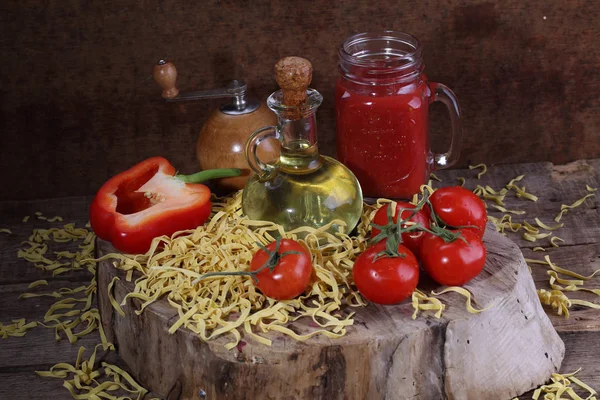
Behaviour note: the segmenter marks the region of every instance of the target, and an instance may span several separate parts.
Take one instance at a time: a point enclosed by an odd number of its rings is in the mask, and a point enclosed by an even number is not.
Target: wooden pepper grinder
[[[176,86],[177,70],[172,62],[160,59],[153,69],[153,77],[163,90],[161,95],[167,101],[189,101],[220,98],[231,99],[230,103],[225,103],[211,113],[199,132],[196,150],[197,159],[201,170],[220,168],[238,168],[243,171],[242,176],[215,180],[218,192],[225,193],[242,189],[245,185],[250,174],[250,170],[244,155],[245,144],[247,139],[254,131],[263,126],[276,124],[277,120],[276,115],[261,102],[254,98],[247,96],[247,87],[244,81],[238,80],[232,80],[226,88],[192,91],[181,93]],[[261,159],[273,159],[277,157],[279,151],[266,143],[261,149]]]

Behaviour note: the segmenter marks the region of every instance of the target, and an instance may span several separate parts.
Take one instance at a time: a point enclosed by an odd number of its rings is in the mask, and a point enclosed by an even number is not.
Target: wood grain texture
[[[493,305],[490,310],[474,315],[466,312],[463,298],[457,295],[443,296],[448,308],[441,320],[423,316],[411,320],[412,307],[409,302],[389,307],[372,304],[366,307],[353,309],[355,322],[345,337],[335,340],[317,336],[301,344],[276,332],[265,335],[274,342],[272,346],[265,346],[243,335],[245,345],[242,350],[224,350],[228,336],[204,343],[191,331],[182,328],[170,336],[168,329],[179,317],[165,299],[150,306],[139,316],[134,313],[140,304],[129,300],[124,318],[117,314],[108,300],[107,288],[114,276],[121,276],[114,291],[118,302],[134,289],[108,259],[98,266],[98,290],[103,326],[135,376],[153,390],[166,396],[180,385],[182,398],[199,399],[197,392],[200,387],[212,398],[226,399],[285,398],[308,399],[455,399],[508,398],[538,386],[559,368],[564,354],[564,347],[537,298],[533,281],[518,246],[489,228],[484,237],[488,255],[484,271],[465,286],[473,294],[478,308]],[[98,241],[99,256],[116,251],[107,242]],[[432,283],[421,278],[421,288],[432,289]],[[295,329],[303,333],[306,327],[301,323],[292,323]]]
[[[0,161],[12,169],[3,169],[2,178],[9,190],[0,192],[0,199],[19,199],[92,194],[108,178],[149,156],[164,155],[186,174],[196,169],[193,144],[214,103],[165,104],[151,76],[153,64],[164,56],[177,63],[180,89],[220,87],[240,71],[234,64],[243,65],[249,86],[263,99],[276,88],[271,66],[283,55],[300,55],[310,60],[314,68],[313,85],[326,97],[318,113],[321,151],[333,156],[335,147],[333,90],[337,73],[337,47],[350,34],[369,30],[396,29],[415,34],[424,43],[426,71],[431,80],[448,84],[459,97],[464,117],[464,150],[459,164],[486,162],[490,164],[548,160],[557,163],[600,156],[600,115],[594,108],[600,99],[600,50],[596,38],[600,35],[599,10],[595,1],[542,1],[428,0],[400,6],[394,1],[365,2],[281,1],[151,1],[123,3],[118,1],[48,2],[30,0],[0,4],[0,55],[4,63],[0,71]],[[436,152],[447,146],[448,118],[442,105],[433,105],[431,129]]]

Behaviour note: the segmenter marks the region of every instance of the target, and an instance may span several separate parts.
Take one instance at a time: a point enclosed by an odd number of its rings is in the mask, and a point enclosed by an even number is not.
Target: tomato
[[[422,240],[426,233],[422,231],[415,231],[413,232],[406,232],[402,234],[402,243],[415,254],[419,254]],[[390,204],[386,204],[378,210],[373,218],[372,223],[382,226],[388,224],[388,211]],[[429,228],[430,224],[430,218],[428,213],[424,208],[412,216],[409,221],[419,223],[426,228]],[[398,219],[399,209],[408,209],[412,210],[416,207],[410,203],[402,202],[397,202],[395,213],[392,220],[396,223]],[[371,239],[380,233],[380,228],[372,227]],[[401,219],[407,218],[411,215],[412,211],[404,210],[401,214]]]
[[[438,236],[428,235],[423,240],[420,260],[424,270],[437,282],[443,285],[454,286],[459,286],[468,282],[480,273],[484,266],[486,258],[486,249],[480,237],[471,230],[461,230],[461,234],[466,242],[459,238],[453,241],[448,243]]]
[[[382,304],[396,304],[410,296],[417,286],[419,275],[419,268],[417,259],[409,249],[402,245],[398,245],[398,252],[406,257],[395,257],[383,256],[374,261],[375,257],[381,252],[385,250],[385,242],[380,242],[367,248],[355,261],[353,269],[354,282],[360,293],[371,302]]]
[[[258,250],[254,255],[251,261],[250,267],[251,271],[256,271],[265,265],[273,265],[272,271],[269,266],[263,269],[255,275],[258,280],[256,285],[263,294],[277,300],[288,300],[294,298],[304,292],[310,280],[313,269],[311,261],[311,256],[308,250],[299,243],[290,239],[281,239],[278,247],[277,242],[273,242],[266,246],[268,252],[263,249]],[[297,252],[297,254],[284,254],[288,252]]]
[[[483,201],[476,195],[472,192],[459,186],[445,187],[438,189],[431,195],[429,199],[437,216],[447,225],[456,228],[466,226],[474,226],[474,228],[468,228],[482,237],[485,231],[487,219],[487,213]]]

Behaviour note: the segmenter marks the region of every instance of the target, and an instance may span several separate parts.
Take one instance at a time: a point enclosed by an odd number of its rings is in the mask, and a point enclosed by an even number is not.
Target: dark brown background
[[[366,30],[391,29],[411,32],[424,42],[426,69],[430,79],[450,85],[459,97],[464,114],[465,141],[460,165],[483,162],[490,164],[548,160],[557,163],[583,158],[600,157],[600,26],[599,1],[514,0],[497,2],[447,0],[408,2],[390,0],[368,1],[145,1],[0,1],[0,105],[1,157],[3,188],[0,199],[39,198],[93,193],[108,177],[147,157],[162,154],[185,173],[195,170],[194,148],[197,132],[208,113],[209,103],[183,106],[163,103],[150,75],[154,61],[165,56],[175,61],[179,71],[181,89],[210,87],[222,84],[234,75],[235,63],[244,63],[248,82],[263,100],[275,87],[271,67],[280,56],[294,54],[312,60],[315,72],[312,86],[324,93],[325,101],[318,114],[321,148],[325,154],[335,154],[333,91],[336,76],[337,46],[350,34]],[[448,124],[444,109],[434,106],[432,127],[436,148],[443,150]]]

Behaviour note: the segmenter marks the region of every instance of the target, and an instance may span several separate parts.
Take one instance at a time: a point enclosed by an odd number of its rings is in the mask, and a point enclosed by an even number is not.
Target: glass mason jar
[[[339,77],[336,88],[337,158],[355,174],[360,183],[365,197],[384,197],[396,199],[407,199],[419,192],[420,186],[428,181],[431,171],[448,167],[455,163],[460,153],[462,131],[460,121],[460,109],[455,95],[449,88],[439,83],[429,82],[423,70],[422,48],[417,38],[405,33],[389,31],[357,34],[348,38],[339,49]],[[450,112],[452,141],[448,152],[434,155],[429,146],[429,104],[440,100]]]

